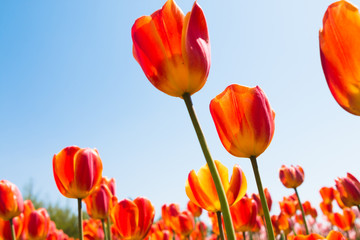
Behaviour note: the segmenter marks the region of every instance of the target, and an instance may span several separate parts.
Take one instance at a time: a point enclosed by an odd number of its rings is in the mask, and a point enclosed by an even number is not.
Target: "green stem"
[[[272,223],[270,218],[270,214],[269,211],[264,192],[262,184],[261,179],[258,168],[256,156],[251,156],[250,158],[252,166],[256,181],[257,187],[259,192],[260,200],[261,198],[261,203],[263,210],[266,224],[267,234],[269,240],[275,240]]]
[[[249,232],[249,239],[252,240],[253,240],[252,232],[250,230]]]
[[[305,213],[301,202],[299,196],[297,189],[298,188],[294,188],[296,194],[298,199],[299,204],[303,219],[305,227],[306,233],[306,235],[309,235],[309,232],[305,216]]]
[[[222,224],[221,213],[220,211],[218,212],[216,212],[218,222],[219,232],[219,233],[221,240],[224,240],[224,236]]]
[[[12,240],[16,240],[15,227],[14,229],[13,219],[12,218],[8,221],[10,221],[11,232],[12,236]]]
[[[80,198],[78,198],[78,221],[79,235],[79,239],[82,240],[83,240],[83,226],[82,222],[83,224],[82,208],[82,199]]]
[[[223,219],[224,221],[227,238],[229,240],[235,240],[235,234],[233,226],[229,207],[225,193],[221,182],[220,177],[210,153],[204,136],[194,110],[190,94],[186,93],[182,96],[184,100],[192,122],[198,138],[200,144],[209,169],[214,182],[221,206],[221,211],[223,215]]]
[[[245,231],[241,232],[243,233],[243,239],[246,240],[246,232]]]
[[[104,235],[104,239],[107,240],[108,240],[107,234],[105,228],[105,223],[104,219],[101,219],[102,226]]]
[[[110,227],[111,227],[110,224],[111,226],[110,217],[108,214],[107,219],[107,225],[106,223],[108,238],[110,240],[112,240],[111,232]]]

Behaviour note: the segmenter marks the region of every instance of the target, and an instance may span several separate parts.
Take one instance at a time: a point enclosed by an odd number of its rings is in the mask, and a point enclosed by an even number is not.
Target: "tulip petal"
[[[320,30],[319,35],[321,60],[324,73],[330,90],[335,99],[342,108],[351,113],[356,115],[360,115],[360,29],[360,15],[357,8],[347,1],[338,1],[329,6],[323,18],[323,29]]]
[[[150,229],[155,215],[155,210],[153,206],[149,200],[145,198],[139,197],[134,200],[135,205],[136,204],[139,211],[138,228],[138,236],[142,239],[144,238]]]
[[[233,171],[232,176],[230,182],[230,186],[227,192],[226,193],[227,199],[230,206],[237,203],[246,193],[247,189],[247,181],[244,173],[241,169],[239,165],[236,164],[233,168]]]

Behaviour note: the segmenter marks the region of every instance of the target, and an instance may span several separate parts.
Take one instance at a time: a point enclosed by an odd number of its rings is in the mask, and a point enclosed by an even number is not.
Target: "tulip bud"
[[[269,145],[273,137],[275,125],[274,121],[275,115],[274,111],[272,110],[265,94],[258,86],[253,88],[233,84],[229,86],[220,94],[213,99],[210,104],[210,111],[216,127],[218,134],[223,145],[228,152],[237,157],[244,157],[248,158],[253,157],[257,157],[264,152]]]
[[[341,200],[345,206],[350,207],[355,206],[359,206],[360,204],[360,184],[358,180],[351,174],[347,172],[347,177],[343,178],[339,178],[335,180],[335,184],[338,191],[340,195]]]
[[[284,186],[288,188],[296,188],[302,184],[304,180],[304,172],[301,166],[293,166],[287,167],[284,165],[283,164],[279,171],[279,177]]]

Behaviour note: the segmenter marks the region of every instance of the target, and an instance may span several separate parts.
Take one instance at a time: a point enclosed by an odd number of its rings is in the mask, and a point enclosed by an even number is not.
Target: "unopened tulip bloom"
[[[240,200],[240,201],[233,205],[230,209],[235,231],[240,232],[252,231],[252,230],[255,226],[257,222],[257,218],[258,208],[256,201],[246,195]]]
[[[82,199],[88,196],[94,188],[100,181],[102,177],[102,162],[96,149],[84,148],[80,148],[76,146],[71,146],[65,148],[53,156],[53,171],[56,184],[59,190],[65,197],[72,198]]]
[[[197,174],[194,170],[189,173],[185,188],[187,195],[191,201],[200,207],[208,211],[215,212],[221,211],[220,202],[216,190],[215,185],[211,176],[210,171],[207,165],[201,167]],[[220,176],[222,184],[224,188],[229,206],[231,206],[237,202],[245,195],[247,188],[247,184],[245,175],[239,166],[235,165],[233,168],[233,173],[230,182],[229,181],[228,169],[219,161],[215,160],[215,164]]]
[[[115,219],[115,225],[121,238],[137,240],[145,238],[150,229],[154,219],[155,213],[154,207],[148,199],[142,197],[138,197],[133,201],[125,199],[121,201],[114,207],[113,212]]]
[[[117,202],[117,198],[113,195],[105,181],[103,181],[98,185],[97,185],[93,191],[88,197],[83,200],[86,204],[87,208],[87,212],[91,218],[97,219],[106,220],[110,214],[113,207]]]
[[[181,238],[185,238],[190,235],[193,230],[194,230],[195,226],[194,218],[190,211],[186,210],[185,211],[178,213],[174,212],[170,212],[170,216],[171,228],[179,235],[183,237]]]
[[[207,79],[210,67],[210,44],[206,21],[202,10],[196,0],[191,11],[185,15],[173,0],[168,0],[162,8],[149,16],[144,16],[136,20],[132,28],[133,52],[134,57],[140,65],[149,81],[159,90],[169,95],[176,97],[181,97],[186,93],[191,95],[201,89],[205,83]]]
[[[26,220],[27,221],[26,226],[27,227],[25,230],[27,234],[26,234],[29,240],[45,240],[48,234],[50,226],[50,217],[46,210],[47,209],[41,208],[40,209],[32,211],[29,216]]]
[[[0,183],[0,218],[1,218],[7,221],[17,216],[22,212],[24,207],[22,195],[16,185],[6,180],[1,180]]]
[[[321,60],[323,69],[327,83],[332,94],[335,99],[342,108],[351,113],[356,115],[360,115],[360,15],[358,9],[354,5],[347,1],[341,0],[330,5],[325,13],[323,20],[323,27],[320,31],[319,35]]]
[[[194,217],[200,217],[200,216],[202,213],[202,208],[193,203],[194,202],[189,201],[187,205],[187,209],[192,213]]]
[[[283,165],[282,166],[279,171],[279,177],[283,185],[287,188],[296,188],[302,184],[304,180],[304,171],[302,167],[298,165],[299,166],[295,166],[291,165],[290,167]]]
[[[294,215],[295,215],[296,211],[296,202],[285,197],[284,196],[283,201],[279,201],[279,204],[281,211],[290,217]]]
[[[229,86],[220,94],[211,101],[210,106],[210,110],[220,139],[226,150],[234,156],[247,158],[254,157],[258,157],[269,145],[273,137],[275,125],[274,122],[275,114],[271,107],[265,94],[258,86],[253,88],[233,84]]]
[[[350,207],[355,206],[359,206],[360,204],[360,184],[358,180],[351,174],[347,172],[347,177],[335,179],[336,187],[340,195],[340,197],[345,206]]]
[[[168,205],[166,204],[164,204],[161,209],[162,213],[162,218],[164,222],[164,224],[167,228],[171,229],[171,220],[170,216],[173,215],[180,214],[180,206],[178,204],[172,203]]]

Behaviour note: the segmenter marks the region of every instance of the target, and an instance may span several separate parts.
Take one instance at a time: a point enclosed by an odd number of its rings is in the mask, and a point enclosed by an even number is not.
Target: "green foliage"
[[[35,208],[36,209],[41,208],[45,208],[50,216],[51,220],[55,222],[57,229],[61,229],[70,237],[78,238],[78,219],[77,215],[72,211],[70,207],[66,206],[67,207],[60,207],[59,203],[53,204],[54,203],[45,202],[39,198],[40,194],[35,194],[33,190],[33,185],[31,180],[28,185],[24,187],[23,196],[24,200],[28,199],[31,200]],[[88,218],[87,213],[83,212],[84,219]]]

